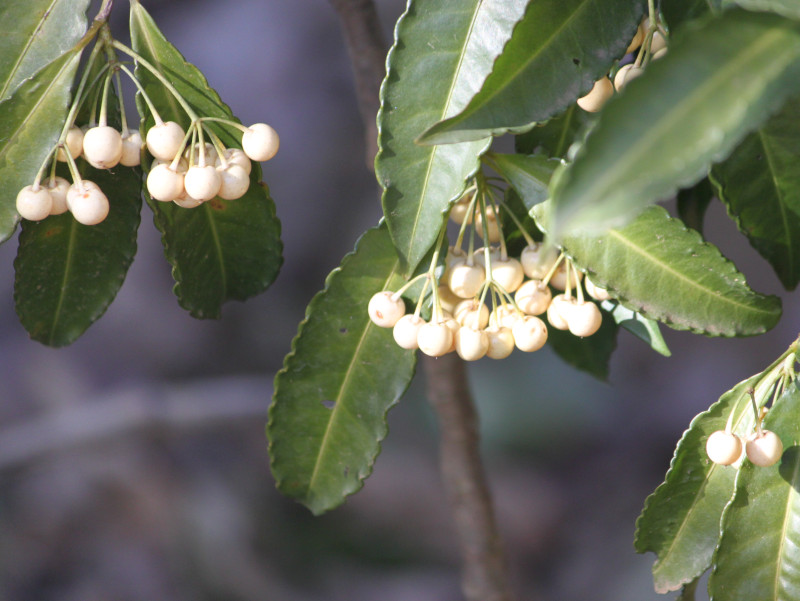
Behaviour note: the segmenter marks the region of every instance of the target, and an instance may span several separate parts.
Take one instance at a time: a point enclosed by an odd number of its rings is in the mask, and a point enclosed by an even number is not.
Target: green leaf
[[[33,339],[50,346],[63,346],[72,343],[103,314],[121,287],[136,251],[136,234],[140,219],[141,199],[141,170],[117,166],[114,170],[96,170],[80,160],[82,177],[98,184],[109,199],[111,207],[108,217],[100,224],[89,226],[79,224],[70,213],[49,217],[39,222],[23,221],[16,261],[15,295],[16,309],[22,324]]]
[[[65,121],[71,97],[71,90],[80,55],[80,49],[73,49],[58,58],[21,84],[10,97],[0,103],[0,181],[3,185],[0,191],[0,242],[7,240],[13,233],[19,218],[16,209],[16,196],[23,187],[32,183],[41,166],[57,142]]]
[[[71,49],[80,39],[86,30],[87,21],[85,13],[91,0],[28,0],[24,2],[5,0],[0,6],[0,23],[6,24],[0,34],[0,101],[7,98],[23,80],[31,76],[40,69]]]
[[[705,16],[713,10],[708,0],[673,0],[670,2],[664,2],[660,7],[664,18],[672,34],[686,22]]]
[[[772,12],[793,19],[800,19],[800,4],[795,0],[721,0],[722,7],[740,6],[742,8],[753,11],[761,11]]]
[[[570,146],[578,137],[579,132],[586,126],[590,119],[590,114],[579,108],[577,104],[573,102],[562,114],[534,127],[529,131],[515,137],[515,152],[523,154],[530,154],[539,153],[551,157],[564,158]]]
[[[582,371],[586,372],[602,381],[608,381],[610,359],[616,347],[617,324],[604,312],[600,329],[594,334],[588,337],[582,338],[576,336],[567,331],[562,331],[548,326],[548,344],[553,350],[558,355],[569,364]]]
[[[660,331],[658,323],[639,314],[625,307],[618,302],[613,300],[608,300],[601,303],[602,309],[611,315],[615,322],[649,345],[655,351],[667,357],[672,355]]]
[[[727,160],[713,167],[710,176],[730,215],[755,249],[772,265],[783,285],[790,290],[795,288],[800,280],[800,164],[797,159],[800,154],[800,108],[796,100],[789,102],[761,128],[746,138]]]
[[[749,131],[754,130],[791,95],[800,91],[800,24],[774,15],[731,10],[716,19],[704,19],[702,25],[684,28],[676,35],[666,56],[649,64],[643,76],[635,80],[605,106],[597,123],[576,155],[572,164],[553,184],[550,194],[556,206],[550,233],[557,239],[580,232],[596,234],[629,221],[646,206],[674,195],[678,188],[690,186],[703,178],[713,162],[724,159]]]
[[[553,171],[562,162],[558,159],[551,159],[541,155],[505,154],[490,153],[483,156],[483,161],[497,172],[515,189],[529,209],[536,204],[542,202],[548,198],[548,184]]]
[[[743,275],[711,244],[703,241],[698,233],[688,229],[678,220],[670,217],[661,206],[653,206],[623,228],[608,230],[603,237],[572,237],[563,239],[563,249],[581,268],[586,270],[595,284],[606,289],[625,306],[649,318],[658,320],[675,329],[689,330],[711,336],[742,336],[760,334],[774,326],[781,316],[780,298],[756,293],[749,288]],[[534,215],[541,228],[546,231],[549,224],[547,217],[549,202],[535,206]]]
[[[705,452],[705,442],[711,433],[725,428],[729,415],[733,412],[733,431],[743,435],[753,429],[753,415],[747,390],[756,384],[763,374],[759,374],[742,382],[726,393],[706,411],[695,417],[679,442],[664,482],[647,499],[642,513],[636,522],[635,550],[640,553],[651,551],[658,555],[653,570],[655,590],[660,594],[676,590],[700,576],[711,564],[712,555],[720,535],[720,517],[733,492],[736,468],[711,463]]]
[[[341,504],[346,496],[359,490],[370,473],[387,431],[386,414],[406,389],[414,373],[415,353],[400,348],[394,341],[391,330],[377,327],[368,318],[367,305],[372,295],[383,289],[397,290],[404,280],[399,275],[400,264],[386,227],[368,230],[355,249],[327,279],[325,289],[312,300],[282,369],[277,375],[268,428],[272,470],[281,491],[305,504],[316,515]]]
[[[781,462],[770,467],[756,467],[747,460],[742,464],[736,482],[736,492],[722,519],[722,534],[717,552],[714,557],[715,565],[709,580],[709,591],[713,601],[769,601],[797,601],[800,597],[800,496],[800,391],[793,383],[776,403],[764,421],[764,427],[776,433],[781,438],[785,449]]]
[[[261,175],[260,166],[254,162],[249,191],[239,200],[228,201],[217,198],[193,209],[185,209],[171,203],[158,202],[148,198],[157,228],[161,231],[166,256],[172,267],[173,276],[176,282],[175,292],[181,305],[197,318],[219,318],[223,302],[230,300],[244,300],[265,290],[276,279],[282,260],[279,222],[267,187],[259,182]],[[132,1],[130,19],[131,36],[134,50],[151,63],[170,81],[199,116],[237,120],[197,68],[187,62],[174,46],[166,40],[149,15],[137,1]],[[191,120],[176,100],[147,69],[137,66],[137,74],[164,121],[174,120],[186,128]],[[214,123],[210,125],[227,147],[240,147],[240,131],[232,126]],[[145,131],[153,122],[149,115],[141,127]]]
[[[703,232],[703,224],[705,213],[714,196],[714,192],[708,179],[704,178],[697,184],[690,188],[684,188],[678,191],[677,198],[677,213],[679,218],[689,227],[701,233]]]
[[[433,245],[444,222],[449,204],[461,195],[468,179],[479,170],[479,156],[489,145],[489,139],[445,147],[419,147],[414,141],[426,127],[461,110],[480,86],[524,10],[525,0],[430,0],[423,2],[409,0],[408,8],[396,25],[394,44],[387,59],[387,75],[381,87],[381,107],[378,115],[379,149],[375,164],[376,176],[383,189],[382,204],[391,235],[406,273],[412,272]]]
[[[480,90],[460,113],[429,128],[419,139],[424,144],[442,144],[467,141],[510,132],[517,133],[529,129],[534,123],[543,122],[557,115],[590,90],[594,82],[607,73],[615,60],[621,58],[635,33],[643,11],[643,2],[639,0],[561,0],[548,2],[530,2],[524,16]]]
[[[699,584],[699,577],[686,584],[681,588],[681,592],[676,601],[696,601],[696,596],[695,596],[698,584]]]

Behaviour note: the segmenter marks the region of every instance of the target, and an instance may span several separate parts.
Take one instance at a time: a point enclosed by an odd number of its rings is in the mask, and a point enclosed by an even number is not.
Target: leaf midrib
[[[72,218],[70,221],[70,227],[69,238],[64,263],[64,272],[59,289],[60,293],[56,307],[53,313],[53,321],[51,325],[48,344],[52,346],[56,343],[58,339],[56,335],[57,327],[61,316],[64,300],[68,286],[71,272],[72,262],[75,245],[76,230],[78,226],[76,219]]]
[[[781,530],[782,536],[779,537],[779,545],[776,562],[775,578],[773,584],[774,598],[778,600],[778,595],[780,591],[780,577],[782,573],[780,568],[784,563],[783,557],[784,555],[787,531],[791,513],[790,509],[794,498],[797,494],[796,487],[800,478],[800,458],[796,458],[791,480],[788,487],[789,491],[784,512],[784,519]]]

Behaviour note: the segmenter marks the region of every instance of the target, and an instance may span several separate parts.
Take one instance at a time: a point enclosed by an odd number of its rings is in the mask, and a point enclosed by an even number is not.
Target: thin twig
[[[445,488],[451,505],[460,542],[463,564],[462,587],[467,601],[509,601],[513,598],[508,581],[503,548],[496,526],[490,493],[479,452],[478,419],[468,386],[464,364],[456,355],[450,354],[436,359],[423,356],[422,361],[427,379],[427,389],[429,400],[438,416],[441,441],[440,458]]]
[[[385,72],[384,62],[386,50],[386,45],[376,9],[372,0],[330,0],[340,19],[354,72],[356,93],[363,124],[365,128],[366,152],[366,160],[369,170],[373,169],[374,158],[377,153],[377,129],[375,117],[380,106],[379,91]]]

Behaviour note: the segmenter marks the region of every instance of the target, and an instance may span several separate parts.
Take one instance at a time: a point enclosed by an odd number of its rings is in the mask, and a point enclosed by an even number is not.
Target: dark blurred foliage
[[[274,491],[263,432],[273,379],[310,298],[362,232],[379,218],[379,194],[373,175],[364,168],[364,145],[348,59],[335,14],[325,0],[143,1],[169,38],[202,71],[243,122],[267,121],[281,133],[281,152],[264,169],[283,223],[286,263],[277,283],[261,297],[228,306],[220,322],[194,321],[177,306],[157,235],[147,215],[142,222],[138,255],[122,291],[105,316],[71,347],[54,351],[29,340],[13,313],[13,240],[0,247],[2,399],[0,406],[0,599],[7,601],[230,601],[455,601],[460,599],[456,542],[437,473],[436,427],[418,381],[390,416],[391,431],[371,479],[345,506],[319,518]],[[610,384],[601,384],[565,366],[548,350],[499,362],[482,359],[470,371],[482,419],[483,448],[519,599],[642,601],[655,598],[648,573],[653,558],[633,554],[634,522],[646,495],[663,479],[675,443],[691,418],[740,380],[762,369],[794,339],[800,320],[795,299],[784,294],[785,317],[775,332],[750,340],[703,339],[686,333],[666,332],[674,357],[663,359],[623,332],[612,364]],[[746,245],[715,202],[708,218],[707,235],[741,266],[756,290],[778,292],[778,279]],[[378,2],[388,38],[403,7],[399,0]],[[126,4],[119,1],[114,12],[114,29],[125,39]]]

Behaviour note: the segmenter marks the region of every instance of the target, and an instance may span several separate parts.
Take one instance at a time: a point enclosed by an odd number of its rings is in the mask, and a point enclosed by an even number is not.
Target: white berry
[[[109,126],[99,126],[90,128],[86,131],[83,140],[83,154],[85,159],[93,166],[98,169],[108,169],[117,165],[122,157],[123,147],[121,133],[117,130]]]
[[[405,305],[401,297],[394,297],[394,293],[390,291],[383,291],[377,293],[372,296],[368,304],[368,313],[371,321],[380,327],[386,328],[393,327],[397,322],[406,312]]]
[[[156,200],[161,201],[172,201],[182,196],[184,192],[184,174],[170,168],[170,163],[160,163],[151,169],[148,175],[146,184],[150,196]]]
[[[261,162],[266,161],[274,157],[279,148],[279,137],[276,131],[270,126],[264,123],[256,123],[248,128],[244,133],[242,137],[242,147],[246,155],[252,160]]]
[[[547,340],[548,334],[546,326],[542,320],[535,316],[527,315],[517,321],[512,328],[512,332],[516,346],[521,350],[525,352],[533,352],[543,347]]]
[[[588,294],[593,298],[599,301],[609,300],[611,297],[607,290],[603,288],[597,286],[587,277],[584,281],[585,287]]]
[[[241,198],[247,191],[250,185],[250,181],[249,176],[245,169],[238,164],[228,163],[226,167],[218,167],[216,168],[220,176],[220,187],[218,193],[219,197],[226,200],[233,200]]]
[[[193,155],[195,163],[200,163],[201,147],[203,151],[204,165],[214,165],[218,159],[218,155],[213,144],[206,142],[202,146],[198,143],[188,147],[184,150],[183,157],[191,162]]]
[[[452,292],[447,285],[441,283],[438,287],[438,294],[440,303],[443,310],[451,314],[455,313],[455,308],[463,299]]]
[[[494,281],[504,288],[505,291],[510,293],[516,291],[521,285],[524,279],[524,272],[521,263],[515,258],[508,257],[506,260],[498,259],[491,262],[491,276]]]
[[[552,294],[549,288],[537,279],[527,280],[515,293],[515,301],[521,310],[525,313],[531,315],[539,315],[545,312],[548,308],[552,299]]]
[[[79,158],[83,151],[83,143],[84,133],[82,129],[76,126],[72,126],[68,131],[65,141],[65,146],[73,159]],[[67,162],[67,157],[64,148],[59,148],[57,155],[57,161]]]
[[[602,321],[602,315],[596,304],[590,301],[579,302],[575,301],[572,305],[568,313],[565,317],[568,324],[569,331],[576,336],[583,337],[589,336],[595,333],[600,328]]]
[[[40,221],[49,215],[53,204],[52,198],[48,189],[39,185],[29,185],[22,188],[16,198],[16,209],[20,216],[31,221]]]
[[[134,167],[139,165],[141,161],[141,152],[144,143],[138,130],[129,130],[126,136],[122,136],[122,154],[119,162],[124,166],[130,167]]]
[[[225,161],[229,164],[233,163],[242,167],[248,175],[251,173],[252,167],[251,161],[244,152],[243,150],[236,148],[226,148],[223,154]],[[222,166],[222,159],[218,156],[215,162],[215,166],[219,167]]]
[[[68,208],[66,196],[70,186],[70,182],[61,177],[57,176],[48,180],[46,184],[52,200],[52,206],[50,212],[51,215],[58,215],[67,212]]]
[[[635,79],[643,74],[643,68],[634,66],[633,63],[622,66],[616,74],[614,80],[614,86],[618,92],[621,92],[627,84],[634,79]]]
[[[755,434],[748,440],[745,446],[746,455],[753,464],[760,467],[768,467],[775,464],[781,457],[783,450],[783,445],[779,437],[774,432],[766,430],[762,430],[761,435]]]
[[[490,328],[486,330],[488,338],[488,347],[486,355],[493,359],[501,359],[505,358],[511,354],[515,345],[514,337],[511,329],[506,327],[501,327],[497,328]]]
[[[521,254],[520,259],[524,272],[529,278],[536,279],[543,279],[553,266],[558,258],[558,251],[552,246],[545,247],[542,243],[535,243],[525,247]]]
[[[474,361],[479,359],[486,355],[489,345],[488,335],[486,331],[466,326],[462,326],[458,331],[456,335],[456,353],[463,359],[467,361]]]
[[[512,328],[514,323],[521,317],[515,308],[511,304],[497,305],[490,314],[489,325],[496,328],[501,327]]]
[[[148,131],[145,139],[147,148],[151,155],[158,159],[166,161],[170,161],[180,152],[185,135],[184,131],[180,125],[172,121],[168,121],[153,126]]]
[[[487,206],[487,211],[486,228],[488,232],[488,242],[492,243],[496,243],[500,241],[501,235],[500,227],[493,212],[489,213],[489,209]],[[484,237],[483,217],[478,213],[475,218],[474,226],[475,230],[482,239]]]
[[[634,36],[631,42],[627,48],[625,54],[627,54],[638,48],[643,42],[645,33],[645,29],[644,22],[640,23]]]
[[[453,332],[445,322],[430,322],[422,325],[419,329],[417,335],[417,341],[419,349],[426,355],[436,357],[441,356],[449,352],[453,344]]]
[[[651,40],[650,51],[654,54],[658,52],[667,48],[667,41],[664,35],[659,31],[655,31],[653,35]]]
[[[470,208],[471,196],[463,197],[453,205],[450,211],[449,216],[452,221],[458,224],[463,224],[465,220],[468,225],[472,223],[473,212],[469,210]]]
[[[598,112],[604,105],[614,94],[614,87],[608,77],[603,77],[597,80],[589,93],[577,100],[579,107],[588,112]]]
[[[213,166],[209,165],[202,166],[198,165],[192,165],[187,171],[184,177],[184,186],[188,195],[195,199],[204,201],[209,200],[215,197],[219,191],[221,186],[221,178],[219,173]]]
[[[489,309],[485,304],[475,299],[467,299],[458,304],[455,309],[454,317],[461,325],[476,328],[484,328],[488,324],[489,318]]]
[[[103,221],[107,216],[109,212],[109,202],[106,196],[97,185],[92,182],[83,179],[81,182],[75,183],[69,189],[67,195],[67,202],[70,210],[76,220],[80,223],[86,225],[94,225]]]
[[[569,328],[567,318],[574,299],[568,299],[562,294],[554,296],[546,312],[547,318],[551,326],[560,330],[566,330]]]
[[[483,267],[477,264],[469,265],[465,263],[456,265],[449,270],[447,283],[454,294],[462,298],[470,298],[476,295],[485,281],[485,273]]]
[[[740,438],[735,434],[722,430],[718,430],[711,434],[708,439],[706,445],[706,452],[710,460],[715,463],[722,465],[730,465],[737,461],[741,455],[742,451],[742,443]]]
[[[412,314],[405,314],[395,324],[393,328],[393,336],[397,344],[402,348],[410,350],[418,348],[418,343],[417,339],[419,330],[425,322],[419,316]]]
[[[188,209],[195,208],[203,204],[203,201],[195,199],[188,195],[184,192],[181,197],[173,199],[173,203],[182,208],[186,208]]]

